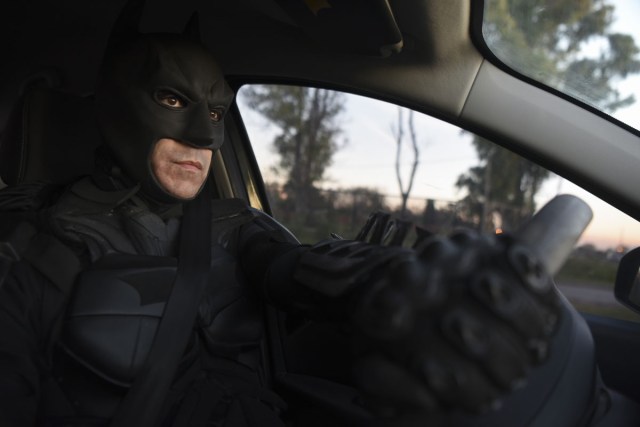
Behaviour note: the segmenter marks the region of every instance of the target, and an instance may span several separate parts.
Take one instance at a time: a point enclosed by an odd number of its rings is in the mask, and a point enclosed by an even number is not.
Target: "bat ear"
[[[191,16],[184,29],[183,30],[182,35],[191,40],[197,42],[201,42],[201,38],[199,20],[199,16],[196,10]]]
[[[139,27],[143,14],[145,4],[145,0],[129,0],[122,9],[112,29],[108,43],[108,50],[112,50],[121,44],[139,36]]]

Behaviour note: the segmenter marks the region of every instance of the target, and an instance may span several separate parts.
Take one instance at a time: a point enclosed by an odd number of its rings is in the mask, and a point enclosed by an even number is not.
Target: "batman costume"
[[[332,239],[310,247],[302,246],[273,220],[238,200],[210,200],[205,186],[195,200],[210,204],[210,256],[206,284],[197,306],[194,322],[157,419],[164,425],[278,426],[286,404],[266,384],[260,347],[263,338],[262,305],[265,300],[281,309],[351,325],[359,343],[353,361],[355,381],[374,405],[433,411],[453,407],[474,410],[488,406],[523,379],[529,366],[545,359],[546,347],[558,321],[558,300],[547,276],[533,278],[522,275],[511,265],[512,253],[527,254],[508,239],[483,238],[467,232],[447,238],[432,237],[413,249],[367,243],[367,230],[355,241]],[[105,143],[94,175],[72,184],[46,211],[46,228],[40,233],[70,251],[80,267],[68,294],[31,256],[14,263],[0,290],[0,400],[2,425],[108,425],[140,377],[167,309],[179,266],[188,203],[167,192],[155,176],[150,163],[151,151],[162,137],[200,149],[217,150],[224,141],[223,117],[234,97],[217,65],[202,46],[175,36],[149,35],[122,42],[107,57],[95,95],[100,131]],[[445,378],[451,372],[465,372],[468,383],[460,385]]]

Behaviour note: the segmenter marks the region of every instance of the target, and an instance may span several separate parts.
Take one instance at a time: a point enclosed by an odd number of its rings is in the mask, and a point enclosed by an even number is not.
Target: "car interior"
[[[429,1],[371,0],[196,0],[181,2],[146,0],[140,31],[179,33],[193,14],[197,13],[202,41],[219,61],[231,86],[237,91],[247,84],[292,84],[331,89],[381,100],[420,112],[482,136],[563,176],[635,219],[640,219],[640,194],[635,183],[640,181],[640,131],[519,73],[500,62],[477,36],[485,2],[466,0]],[[0,176],[5,187],[45,180],[63,184],[93,171],[93,153],[100,143],[92,108],[93,87],[110,31],[126,1],[29,1],[3,3],[2,54],[4,67],[0,67]],[[454,414],[450,423],[456,426],[522,425],[539,426],[585,425],[594,418],[604,426],[636,425],[640,417],[640,323],[569,311],[565,325],[572,339],[559,345],[565,357],[533,371],[528,385],[506,399],[501,409],[485,414]],[[292,401],[298,425],[371,425],[373,416],[361,405],[358,393],[349,383],[341,365],[348,339],[340,331],[267,309],[266,371],[275,388]],[[241,197],[258,209],[271,213],[261,169],[237,105],[226,116],[226,143],[215,156],[212,169],[217,197]],[[602,380],[608,395],[593,394]],[[598,418],[589,411],[597,406],[602,413]],[[320,13],[330,7],[334,14]]]

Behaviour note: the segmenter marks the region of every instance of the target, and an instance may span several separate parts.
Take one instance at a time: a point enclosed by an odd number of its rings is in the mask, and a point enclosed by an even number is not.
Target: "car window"
[[[238,97],[238,104],[260,168],[273,215],[304,243],[313,243],[335,234],[345,238],[354,238],[372,211],[380,210],[389,212],[431,232],[446,234],[457,228],[468,227],[491,233],[511,232],[557,194],[574,194],[586,201],[594,212],[594,218],[568,261],[555,278],[559,288],[581,311],[631,320],[639,320],[635,314],[615,301],[613,294],[613,284],[618,261],[624,253],[640,244],[640,223],[567,180],[483,138],[432,117],[387,103],[359,96],[316,88],[269,85],[252,85],[241,88]]]
[[[618,0],[585,1],[578,4],[574,2],[511,0],[486,0],[484,4],[484,11],[481,33],[475,36],[485,44],[496,59],[517,72],[582,102],[634,128],[637,132],[640,128],[639,106],[637,102],[640,92],[640,29],[636,22],[640,8],[638,2]]]

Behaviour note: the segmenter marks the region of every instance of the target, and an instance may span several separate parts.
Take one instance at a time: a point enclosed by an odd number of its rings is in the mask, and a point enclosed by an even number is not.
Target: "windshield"
[[[561,290],[582,312],[639,321],[638,316],[620,305],[614,298],[613,287],[618,263],[627,250],[640,245],[640,223],[567,180],[484,138],[422,113],[370,98],[331,90],[311,87],[275,85],[244,85],[238,93],[238,103],[264,182],[265,191],[273,216],[293,232],[304,243],[310,244],[326,239],[333,234],[349,239],[354,237],[373,211],[387,212],[432,233],[447,235],[463,227],[490,233],[514,232],[538,209],[559,194],[573,194],[588,202],[595,216],[575,250],[555,279]]]
[[[486,0],[482,28],[483,37],[487,45],[497,58],[512,69],[583,102],[636,129],[640,129],[640,28],[636,23],[640,15],[640,2],[621,0]]]

